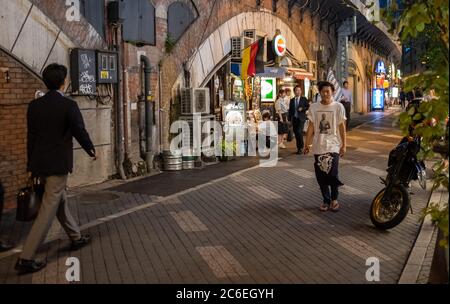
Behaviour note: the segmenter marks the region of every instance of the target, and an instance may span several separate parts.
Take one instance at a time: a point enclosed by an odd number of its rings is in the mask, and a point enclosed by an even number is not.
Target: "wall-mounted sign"
[[[274,78],[266,78],[262,77],[261,80],[261,101],[268,101],[272,102],[275,101],[276,97],[276,79]]]
[[[276,54],[281,57],[285,55],[287,48],[286,40],[284,36],[280,35],[277,35],[274,39],[274,49]]]
[[[380,60],[380,61],[377,62],[376,68],[375,72],[379,74],[386,74],[386,70],[384,62]]]
[[[246,115],[245,102],[224,102],[223,105],[223,115],[225,124],[230,127],[239,126],[245,125],[244,124],[246,120]]]
[[[385,101],[385,90],[383,89],[373,89],[372,100],[372,109],[375,110],[382,110],[384,109]]]
[[[384,86],[385,79],[384,75],[377,75],[376,78],[376,88],[383,88]]]
[[[94,95],[96,92],[97,77],[96,72],[96,54],[94,50],[73,49],[70,55],[70,59],[72,88],[72,92],[81,95]]]

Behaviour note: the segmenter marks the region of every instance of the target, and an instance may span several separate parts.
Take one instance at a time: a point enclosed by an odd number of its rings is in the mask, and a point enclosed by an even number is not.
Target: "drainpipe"
[[[154,159],[153,150],[153,137],[154,115],[154,111],[153,98],[150,83],[151,72],[151,68],[150,61],[147,56],[141,54],[141,63],[143,64],[144,80],[144,85],[145,107],[145,132],[146,150],[145,159],[149,170],[153,169],[153,157]]]
[[[140,78],[140,84],[141,92],[138,98],[138,110],[139,116],[138,120],[139,128],[139,149],[141,158],[145,160],[146,158],[147,149],[146,144],[146,114],[145,107],[146,101],[145,96],[144,81],[145,75],[144,77],[143,72],[141,69]]]
[[[162,111],[163,113],[162,105],[162,62],[160,61],[158,65],[158,114],[159,134],[159,146],[158,153],[160,154],[162,151],[162,141],[163,135],[162,130],[163,126],[162,121]]]
[[[115,48],[118,54],[118,84],[114,85],[114,92],[116,99],[115,107],[116,111],[116,120],[117,124],[116,129],[116,146],[117,168],[121,179],[125,180],[127,179],[126,175],[124,171],[123,165],[125,157],[124,146],[125,145],[124,140],[125,140],[124,133],[124,119],[123,104],[124,100],[123,95],[123,79],[122,75],[124,68],[123,55],[122,50],[120,46],[121,40],[121,27],[119,26],[115,32]]]

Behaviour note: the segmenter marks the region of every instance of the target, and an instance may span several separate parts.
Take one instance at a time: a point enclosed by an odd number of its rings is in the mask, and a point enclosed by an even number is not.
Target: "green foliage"
[[[237,143],[235,142],[229,142],[224,139],[221,144],[222,154],[221,160],[228,160],[230,156],[231,157],[234,157],[237,153]]]
[[[167,54],[171,54],[176,44],[176,42],[172,37],[170,34],[168,34],[165,41],[165,50]]]
[[[448,188],[449,182],[448,161],[443,158],[445,154],[436,154],[433,150],[437,145],[446,146],[448,154],[448,134],[446,128],[449,112],[449,4],[447,0],[402,0],[404,9],[400,11],[395,1],[392,1],[392,6],[381,13],[384,20],[391,27],[390,32],[398,35],[403,44],[409,44],[414,41],[424,47],[423,57],[419,59],[426,67],[426,71],[417,75],[413,75],[405,79],[404,88],[405,92],[412,91],[417,88],[421,88],[426,95],[432,90],[437,98],[422,103],[418,109],[411,109],[407,112],[402,113],[399,118],[399,125],[404,134],[409,134],[410,125],[414,126],[413,134],[422,136],[422,147],[419,157],[422,159],[435,160],[433,189],[436,189],[441,186]],[[445,238],[442,243],[448,244],[448,205],[440,210],[435,204],[424,210],[424,214],[430,214],[435,224],[444,232]]]
[[[443,239],[440,240],[440,246],[447,248],[448,246],[449,223],[449,214],[448,203],[445,207],[441,207],[436,203],[432,203],[427,209],[422,212],[422,220],[425,216],[430,215],[433,224],[437,225],[443,234]]]

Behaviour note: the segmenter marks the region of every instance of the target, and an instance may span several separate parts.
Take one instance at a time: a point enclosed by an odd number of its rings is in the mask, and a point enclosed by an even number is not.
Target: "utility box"
[[[97,51],[97,84],[114,84],[118,82],[118,57],[117,53],[111,52]]]
[[[97,75],[96,58],[96,52],[93,50],[73,49],[70,54],[70,69],[72,92],[81,95],[94,95],[96,92]]]

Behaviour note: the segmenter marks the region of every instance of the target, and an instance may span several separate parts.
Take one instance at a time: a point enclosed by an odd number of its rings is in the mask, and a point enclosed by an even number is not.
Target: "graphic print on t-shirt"
[[[334,126],[334,112],[332,111],[318,111],[317,114],[316,118],[316,122],[319,127],[320,134],[329,135],[331,135],[333,132],[332,126]]]

